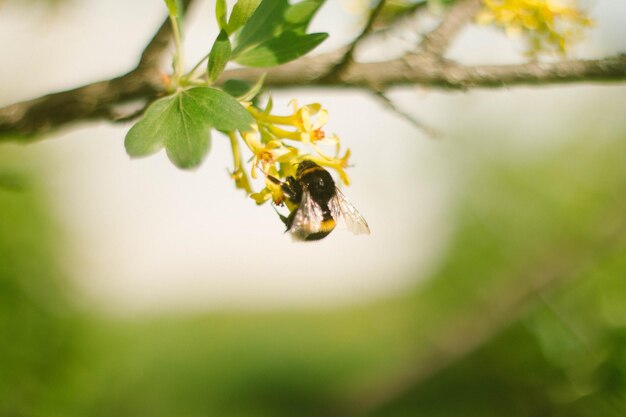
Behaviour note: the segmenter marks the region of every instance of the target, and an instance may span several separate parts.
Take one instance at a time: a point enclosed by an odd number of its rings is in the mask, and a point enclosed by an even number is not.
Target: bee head
[[[311,168],[319,166],[319,165],[312,161],[308,160],[303,160],[303,161],[297,164],[297,168],[296,175],[297,178],[301,177],[301,174],[308,169]]]

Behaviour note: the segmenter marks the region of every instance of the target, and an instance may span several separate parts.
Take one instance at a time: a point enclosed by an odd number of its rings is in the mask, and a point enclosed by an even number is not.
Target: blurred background
[[[352,151],[351,185],[343,191],[367,219],[373,234],[359,237],[340,231],[314,244],[293,244],[270,206],[258,207],[230,182],[227,171],[232,163],[227,139],[215,135],[210,156],[196,172],[180,172],[162,155],[130,161],[122,143],[129,125],[84,122],[27,145],[0,142],[0,416],[363,416],[626,416],[626,85],[576,85],[451,92],[404,87],[389,95],[401,109],[439,131],[438,138],[429,137],[365,92],[312,89],[274,91],[274,109],[289,112],[288,101],[321,102],[330,112],[329,133],[337,133]],[[0,3],[0,46],[6,63],[0,67],[0,106],[118,75],[134,66],[142,49],[166,16],[162,1],[6,0]],[[571,55],[575,57],[602,57],[626,51],[626,3],[616,0],[583,3],[596,23]],[[466,63],[508,63],[524,61],[522,44],[489,27],[471,27],[454,44],[448,56]],[[329,2],[323,7],[312,28],[331,33],[320,51],[334,50],[357,34],[363,21],[351,2]],[[211,1],[201,1],[190,15],[186,45],[191,63],[203,55],[216,34]],[[362,48],[360,59],[377,59],[412,40],[393,35]]]

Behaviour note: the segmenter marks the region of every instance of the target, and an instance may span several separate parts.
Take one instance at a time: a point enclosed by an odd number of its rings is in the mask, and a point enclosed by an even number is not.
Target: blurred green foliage
[[[572,140],[530,157],[508,155],[470,142],[459,166],[463,179],[454,220],[454,236],[432,277],[402,297],[362,307],[321,312],[283,312],[182,315],[139,320],[117,319],[71,309],[55,261],[55,235],[35,180],[20,189],[0,186],[0,376],[0,416],[253,416],[330,416],[334,415],[421,416],[626,416],[626,243],[626,163],[626,144],[618,133],[606,138]]]
[[[47,215],[40,194],[26,176],[15,171],[7,170],[0,173],[0,416],[40,415],[45,410],[39,408],[50,392],[50,387],[56,385],[65,377],[66,367],[75,353],[74,319],[63,295],[63,285],[56,260],[54,230]]]

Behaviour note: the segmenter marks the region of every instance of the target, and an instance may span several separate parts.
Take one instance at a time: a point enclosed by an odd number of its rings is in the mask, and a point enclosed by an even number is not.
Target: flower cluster
[[[530,44],[529,53],[533,55],[539,52],[556,51],[564,55],[569,46],[578,36],[581,29],[592,25],[592,20],[576,7],[576,0],[483,0],[484,7],[477,17],[477,21],[482,24],[495,24],[504,28],[509,36],[525,36]]]
[[[250,170],[250,176],[254,179],[258,178],[260,170],[265,177],[265,188],[258,192],[254,192],[243,161],[238,139],[235,133],[230,134],[235,169],[231,175],[237,187],[243,189],[260,205],[272,199],[277,205],[283,203],[285,199],[280,186],[267,178],[268,175],[280,180],[295,175],[295,168],[298,163],[306,159],[336,171],[342,181],[348,186],[349,178],[345,172],[350,154],[349,149],[340,157],[341,146],[339,137],[335,135],[328,137],[323,129],[328,119],[328,111],[317,102],[299,107],[295,99],[291,103],[293,110],[289,115],[273,115],[271,98],[265,109],[261,110],[250,103],[244,103],[247,109],[257,122],[252,131],[240,132],[241,139],[252,154]],[[309,149],[313,153],[306,153]]]

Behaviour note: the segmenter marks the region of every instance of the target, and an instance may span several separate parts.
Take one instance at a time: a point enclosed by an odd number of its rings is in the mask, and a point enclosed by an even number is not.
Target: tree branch
[[[264,85],[278,88],[314,86],[335,86],[369,88],[373,85],[378,86],[419,85],[428,87],[464,90],[479,87],[497,87],[521,85],[534,85],[555,83],[594,82],[626,82],[626,54],[595,60],[569,60],[550,63],[535,62],[523,64],[467,66],[450,61],[442,62],[418,55],[408,54],[400,58],[382,62],[354,64],[336,80],[325,80],[321,78],[337,58],[337,53],[302,59],[267,71],[256,69],[236,69],[225,72],[223,80],[234,78],[255,82],[264,72],[268,74]]]
[[[548,63],[534,62],[516,65],[489,65],[467,66],[441,58],[451,42],[480,6],[480,0],[459,0],[449,11],[437,28],[425,36],[416,52],[407,54],[399,58],[381,62],[345,64],[334,77],[325,76],[340,63],[351,61],[351,52],[362,37],[357,38],[349,49],[343,48],[328,54],[302,58],[291,63],[270,69],[243,68],[226,71],[220,80],[237,79],[255,82],[266,72],[265,86],[276,88],[309,87],[321,86],[365,89],[372,92],[383,91],[389,86],[420,85],[425,87],[464,90],[471,88],[497,88],[506,86],[593,82],[626,82],[626,54],[594,60],[573,60]],[[171,37],[171,27],[165,22],[144,51],[137,67],[123,76],[0,108],[0,139],[17,139],[43,133],[76,121],[99,119],[116,119],[111,110],[113,106],[139,99],[150,101],[157,97],[163,90],[159,68],[160,61]],[[184,0],[188,6],[194,0]],[[367,24],[363,34],[369,31]]]
[[[137,67],[125,75],[111,79],[90,84],[74,89],[47,95],[34,99],[10,105],[0,109],[0,140],[8,135],[26,137],[43,133],[79,120],[110,118],[112,106],[136,99],[152,100],[161,92],[163,87],[159,69],[162,56],[169,44],[173,32],[167,18],[144,50]],[[183,0],[185,10],[195,0]]]
[[[374,96],[382,101],[385,106],[390,110],[412,125],[413,127],[422,132],[431,138],[436,138],[440,136],[440,133],[430,126],[426,124],[412,115],[401,109],[395,104],[391,98],[386,95],[384,91],[377,91],[373,92]]]

